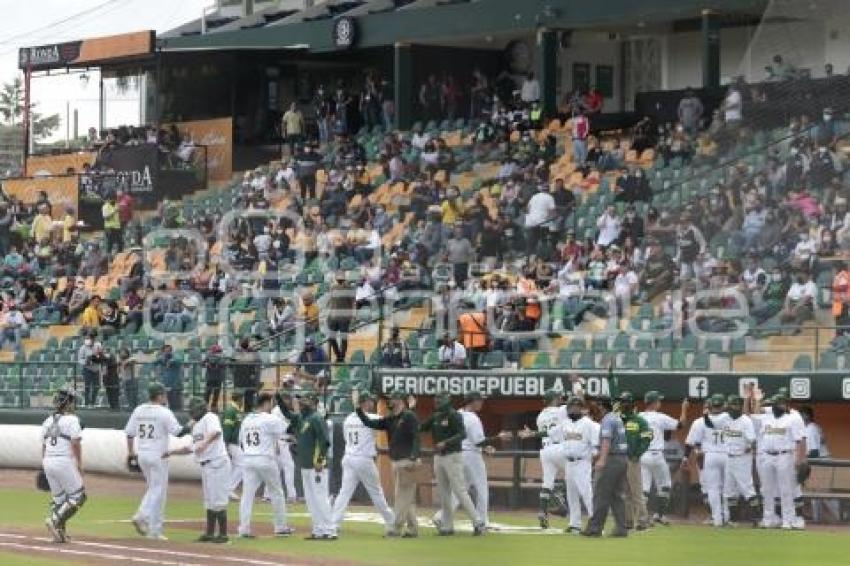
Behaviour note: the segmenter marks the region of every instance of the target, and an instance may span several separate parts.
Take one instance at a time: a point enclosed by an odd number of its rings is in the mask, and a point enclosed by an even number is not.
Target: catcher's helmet
[[[73,388],[68,387],[60,389],[56,392],[53,399],[53,403],[56,411],[59,412],[63,411],[67,406],[76,401],[77,395],[76,391]]]

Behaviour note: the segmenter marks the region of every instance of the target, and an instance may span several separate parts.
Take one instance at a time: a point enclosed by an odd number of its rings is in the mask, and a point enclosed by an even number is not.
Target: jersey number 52
[[[139,439],[152,439],[154,436],[154,432],[155,428],[153,424],[149,424],[141,423],[139,426]]]

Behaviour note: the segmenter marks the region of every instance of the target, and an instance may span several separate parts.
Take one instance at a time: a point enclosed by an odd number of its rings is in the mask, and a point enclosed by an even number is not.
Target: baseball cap
[[[478,391],[468,391],[464,396],[464,401],[468,403],[479,400],[483,400],[485,397]]]
[[[743,403],[743,399],[739,396],[735,394],[731,394],[726,398],[726,403],[729,405],[739,405]]]
[[[725,397],[721,394],[712,395],[709,401],[710,406],[717,407],[725,405]]]
[[[624,391],[619,395],[618,400],[623,403],[634,403],[634,397],[632,393],[628,391]]]
[[[155,382],[151,382],[148,386],[147,390],[149,399],[152,399],[156,397],[165,393],[165,387],[161,383]]]
[[[644,397],[645,403],[650,403],[663,400],[664,396],[659,392],[655,390],[651,390],[646,393]]]
[[[576,405],[583,406],[584,402],[582,398],[578,396],[574,395],[569,397],[567,401],[567,406]]]
[[[406,400],[406,399],[408,395],[407,393],[401,390],[395,390],[390,393],[389,398],[393,400]]]
[[[544,400],[548,403],[562,396],[561,392],[554,389],[549,389],[544,392],[543,396]]]

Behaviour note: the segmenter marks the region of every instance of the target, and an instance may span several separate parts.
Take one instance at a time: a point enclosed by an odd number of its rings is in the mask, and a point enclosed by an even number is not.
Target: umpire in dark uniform
[[[627,536],[624,494],[627,483],[627,446],[625,426],[620,416],[612,412],[612,403],[609,396],[600,396],[596,401],[603,414],[600,424],[600,439],[599,456],[595,465],[596,479],[593,495],[593,512],[582,535],[592,537],[600,537],[609,511],[613,514],[616,525],[610,536],[621,537]]]

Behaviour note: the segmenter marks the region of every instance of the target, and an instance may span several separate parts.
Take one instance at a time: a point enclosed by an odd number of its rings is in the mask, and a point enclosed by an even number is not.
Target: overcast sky
[[[213,0],[0,0],[0,12],[3,16],[3,23],[0,29],[0,81],[7,82],[20,75],[17,65],[18,48],[151,29],[162,32],[199,17],[204,6],[213,4]],[[70,103],[71,112],[76,108],[79,112],[79,131],[82,135],[89,126],[98,126],[98,78],[94,73],[86,86],[77,76],[39,78],[33,81],[33,100],[38,106],[38,111],[45,114],[60,113],[62,124],[54,139],[65,139],[66,100]],[[114,125],[137,121],[139,112],[137,101],[113,100],[107,108],[107,119],[110,125]]]

